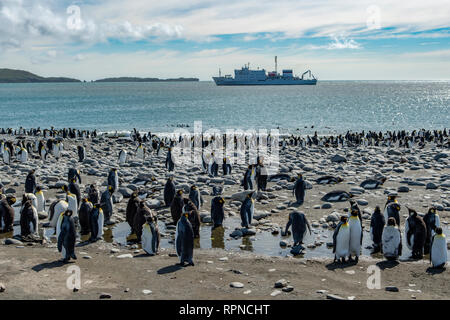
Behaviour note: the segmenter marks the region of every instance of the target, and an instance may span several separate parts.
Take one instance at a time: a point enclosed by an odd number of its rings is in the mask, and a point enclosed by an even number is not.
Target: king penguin
[[[22,208],[20,215],[20,219],[21,235],[22,237],[26,237],[33,234],[36,235],[38,234],[38,226],[39,224],[38,217],[36,209],[32,204],[31,200],[28,200],[23,203]]]
[[[224,215],[224,209],[223,207],[225,202],[223,198],[219,196],[215,196],[211,201],[211,219],[213,223],[213,229],[223,225]]]
[[[292,211],[289,215],[289,219],[286,225],[285,232],[283,233],[287,234],[290,227],[292,226],[292,233],[294,241],[293,247],[298,247],[296,246],[302,245],[304,237],[306,234],[308,229],[311,236],[311,230],[310,225],[304,213],[299,211]],[[302,247],[299,249],[303,249]]]
[[[60,215],[68,209],[68,203],[64,200],[56,200],[50,205],[49,210],[49,226],[53,228],[57,228],[57,223],[60,216]]]
[[[340,261],[344,264],[346,256],[349,256],[350,244],[350,229],[347,217],[341,215],[341,220],[337,226],[334,232],[333,237],[333,252],[335,255],[334,262]]]
[[[180,218],[182,214],[182,210],[184,205],[183,198],[183,190],[179,189],[181,190],[178,190],[171,204],[170,210],[174,225],[175,224],[176,224]]]
[[[412,251],[412,259],[423,259],[423,251],[426,238],[427,232],[426,226],[422,218],[418,215],[416,211],[408,207],[409,215],[406,221],[405,226],[405,235],[407,240],[407,244],[408,248]]]
[[[93,209],[91,211],[90,220],[89,218],[90,224],[90,231],[91,233],[89,241],[94,242],[102,238],[103,236],[104,230],[103,232],[104,218],[103,211],[98,203],[93,205]]]
[[[120,165],[124,165],[126,163],[127,159],[127,153],[126,151],[122,149],[119,154],[119,163]]]
[[[442,231],[442,227],[437,227],[436,232],[432,239],[431,245],[430,258],[431,263],[434,268],[444,268],[447,262],[447,247],[446,238]]]
[[[371,238],[373,242],[373,252],[371,253],[376,253],[380,251],[381,250],[383,229],[384,229],[385,224],[385,219],[383,215],[381,214],[381,210],[379,206],[376,206],[374,213],[372,215],[371,219],[370,230]]]
[[[81,203],[79,211],[79,220],[81,229],[80,232],[81,235],[87,235],[90,231],[90,225],[89,221],[93,207],[92,203],[87,199],[89,198],[83,198],[81,202]]]
[[[61,252],[63,262],[66,263],[72,258],[72,259],[76,260],[77,258],[75,254],[76,230],[74,221],[72,217],[72,210],[68,210],[63,213],[58,240],[58,251]]]
[[[396,225],[395,217],[389,218],[386,226],[383,231],[382,238],[383,254],[387,260],[397,260],[401,256],[402,252],[402,237],[401,232]]]
[[[189,196],[188,196],[190,200],[194,203],[198,210],[199,209],[200,209],[203,203],[203,200],[200,193],[198,189],[195,185],[192,185],[190,189]]]
[[[164,188],[164,201],[166,206],[170,206],[174,198],[176,192],[175,185],[173,181],[173,177],[171,176],[170,176],[167,181]]]
[[[37,208],[36,208],[38,213],[45,213],[45,199],[43,191],[41,187],[37,185],[35,194],[37,201]]]
[[[349,252],[349,261],[353,261],[352,256],[353,254],[355,257],[355,262],[358,262],[359,256],[361,252],[362,238],[363,236],[361,222],[358,216],[358,210],[353,209],[350,214],[349,221],[348,223],[350,228]]]
[[[180,265],[184,267],[186,261],[190,265],[194,266],[193,260],[194,238],[194,232],[191,224],[188,219],[188,213],[184,213],[178,221],[176,227],[176,233],[175,237],[176,251],[178,256],[180,260]]]
[[[159,249],[160,239],[160,235],[159,230],[157,224],[157,218],[150,215],[146,217],[146,223],[142,227],[142,248],[146,253],[150,255],[154,255],[158,253]]]
[[[246,196],[246,197],[241,206],[240,210],[241,222],[241,226],[248,229],[252,222],[252,220],[254,213],[254,206],[253,191]]]
[[[11,206],[16,202],[16,198],[13,196],[5,196],[7,197],[2,197],[0,200],[0,226],[1,228],[3,222],[3,227],[2,232],[8,232],[13,231],[14,215],[15,215],[14,208]]]
[[[79,162],[83,162],[85,158],[85,147],[83,146],[77,146],[78,155],[79,159]]]

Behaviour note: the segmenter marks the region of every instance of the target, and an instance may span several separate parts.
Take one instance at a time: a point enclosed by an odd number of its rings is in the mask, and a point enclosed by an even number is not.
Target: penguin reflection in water
[[[75,260],[77,259],[75,252],[76,233],[75,224],[71,214],[74,213],[70,210],[66,210],[63,215],[58,238],[58,250],[62,255],[62,262],[67,263],[71,258]]]
[[[180,259],[180,265],[184,267],[186,261],[190,265],[194,266],[193,260],[194,238],[194,232],[191,224],[188,218],[188,213],[184,213],[178,221],[177,223],[176,232],[175,242],[177,255]]]

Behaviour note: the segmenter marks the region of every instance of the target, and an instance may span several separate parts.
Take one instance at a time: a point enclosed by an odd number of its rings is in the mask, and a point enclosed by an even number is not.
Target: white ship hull
[[[270,79],[270,78],[263,80],[236,80],[232,78],[220,77],[213,77],[213,79],[218,86],[239,86],[262,85],[316,85],[317,81],[316,79],[303,80],[301,79]]]

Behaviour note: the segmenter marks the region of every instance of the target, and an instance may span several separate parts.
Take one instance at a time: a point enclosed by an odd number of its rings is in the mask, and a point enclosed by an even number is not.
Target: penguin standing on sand
[[[164,188],[164,201],[166,206],[170,206],[175,196],[176,191],[174,181],[173,183],[173,178],[174,177],[170,176],[167,181]]]
[[[188,213],[188,218],[192,226],[194,234],[195,239],[196,238],[200,237],[200,232],[199,234],[201,219],[200,221],[200,216],[197,208],[193,202],[189,199],[183,199],[184,206],[183,207],[182,214],[187,213]]]
[[[407,240],[407,244],[408,248],[412,250],[412,259],[423,259],[423,251],[425,242],[427,235],[427,229],[425,223],[422,218],[418,215],[416,211],[408,207],[409,215],[405,224],[405,235]]]
[[[107,180],[108,186],[112,186],[112,193],[116,192],[118,190],[119,186],[119,181],[118,172],[116,168],[112,168],[109,173],[108,175],[108,179]]]
[[[103,211],[104,215],[104,224],[106,225],[115,224],[110,220],[113,214],[113,206],[112,195],[114,191],[112,185],[108,186],[106,190],[102,193],[100,201],[101,207]]]
[[[3,160],[5,164],[9,165],[10,163],[11,153],[10,155],[10,150],[9,148],[5,146],[3,154]]]
[[[47,151],[45,147],[46,146],[42,144],[40,148],[39,153],[41,160],[45,161],[47,158]]]
[[[223,159],[222,169],[223,171],[223,175],[231,175],[232,167],[230,163],[229,163],[227,158],[225,156]]]
[[[77,146],[78,158],[79,156],[79,162],[83,162],[85,158],[85,147],[83,146]]]
[[[137,211],[134,217],[133,226],[134,233],[136,234],[137,240],[139,242],[141,242],[141,238],[143,229],[142,228],[146,221],[146,217],[151,216],[153,217],[153,214],[150,209],[146,206],[145,201],[140,201],[138,210]]]
[[[195,185],[192,185],[190,189],[189,196],[188,196],[190,200],[194,203],[198,210],[199,209],[200,209],[203,203],[204,202],[198,189]]]
[[[5,196],[7,197],[2,197],[0,201],[0,228],[2,228],[2,232],[8,232],[13,231],[14,216],[15,214],[14,210],[11,206],[16,202],[16,198],[13,196]]]
[[[37,184],[36,183],[35,171],[33,168],[28,174],[25,181],[25,193],[35,193]]]
[[[71,258],[75,260],[77,259],[75,253],[76,231],[75,225],[74,221],[72,217],[72,210],[67,210],[64,214],[62,219],[60,232],[58,238],[58,251],[62,253],[62,258],[64,263],[67,263]]]
[[[436,227],[440,227],[440,221],[439,216],[436,212],[436,208],[432,206],[428,211],[423,218],[423,222],[424,221],[427,228],[427,235],[424,246],[424,254],[428,254],[430,253],[431,243],[432,239],[435,234]]]
[[[41,187],[37,185],[35,194],[37,201],[37,208],[36,208],[38,213],[45,213],[45,199],[43,191]]]
[[[213,229],[223,225],[224,215],[224,210],[223,206],[225,201],[222,197],[216,196],[211,201],[211,219],[213,223]]]
[[[132,233],[135,233],[133,227],[134,222],[134,218],[139,207],[140,201],[137,190],[136,192],[135,190],[128,201],[126,211],[126,220],[130,226],[131,230],[132,228]]]
[[[20,215],[20,217],[21,236],[26,237],[33,234],[38,234],[38,217],[36,209],[32,204],[31,200],[27,200],[23,205]]]
[[[142,248],[146,253],[150,255],[156,255],[159,251],[160,239],[160,235],[159,230],[157,224],[157,218],[150,215],[145,217],[147,222],[142,226]]]
[[[254,213],[254,199],[252,198],[253,192],[250,192],[246,197],[241,206],[240,210],[241,222],[241,226],[248,229],[252,222],[252,220]]]
[[[89,233],[90,231],[90,223],[89,221],[93,207],[92,203],[87,199],[89,198],[83,198],[81,202],[81,203],[79,211],[79,220],[81,228],[80,233],[82,234],[80,235],[85,235]]]
[[[126,151],[122,149],[119,153],[119,163],[120,165],[124,165],[126,163],[127,159],[127,153]]]
[[[19,159],[21,163],[26,163],[28,160],[28,151],[24,148],[22,147],[18,153]]]
[[[392,217],[388,219],[387,226],[383,229],[382,240],[383,254],[387,260],[397,260],[401,256],[402,252],[402,237],[401,232],[396,225],[395,218]]]
[[[299,249],[302,250],[303,239],[306,234],[308,228],[310,234],[311,236],[311,229],[308,221],[304,213],[299,211],[292,211],[289,215],[289,219],[286,225],[285,229],[284,234],[288,234],[288,230],[292,224],[292,233],[294,242],[293,247],[301,246]]]
[[[173,221],[174,224],[176,224],[180,218],[182,214],[182,210],[184,205],[182,194],[183,196],[183,192],[180,188],[180,190],[178,190],[171,204],[170,211],[171,209],[171,214]]]
[[[193,260],[194,238],[194,232],[191,224],[188,219],[188,213],[184,213],[181,217],[177,223],[176,228],[175,242],[176,250],[177,254],[180,259],[179,265],[184,267],[186,261],[190,265],[194,266]]]
[[[372,215],[371,219],[370,230],[371,238],[373,242],[373,250],[372,254],[376,253],[381,251],[383,230],[385,225],[385,219],[383,215],[381,214],[381,210],[379,206],[376,206],[374,213]]]
[[[88,197],[89,201],[93,204],[99,203],[99,192],[95,185],[93,184],[91,184],[88,190]]]
[[[362,238],[363,237],[361,221],[358,215],[358,211],[353,208],[350,215],[348,224],[349,224],[350,231],[349,248],[349,261],[353,261],[352,256],[353,254],[355,257],[355,262],[358,262],[359,256],[361,252]]]
[[[302,204],[304,203],[304,199],[306,191],[306,183],[303,179],[302,174],[298,174],[298,178],[294,185],[293,192],[296,198],[296,203],[301,205]]]
[[[444,268],[447,262],[447,247],[446,238],[442,231],[442,227],[436,227],[435,234],[432,239],[431,243],[430,260],[432,264],[433,268]]]
[[[136,150],[136,159],[138,159],[144,161],[145,153],[145,149],[141,143],[139,143],[139,145]]]
[[[252,179],[253,171],[254,170],[252,165],[249,165],[245,173],[244,172],[244,177],[243,182],[244,190],[251,190],[254,188]]]
[[[166,157],[165,166],[168,170],[170,172],[174,170],[175,162],[174,164],[172,152],[172,148],[169,148],[168,152]]]
[[[341,216],[340,221],[335,230],[333,236],[333,252],[335,255],[334,262],[340,262],[344,263],[347,256],[349,256],[350,244],[350,227],[346,216]]]
[[[103,229],[104,221],[104,216],[103,211],[98,203],[93,205],[93,209],[91,211],[90,220],[89,218],[90,226],[90,237],[89,241],[94,242],[102,238],[104,233]]]

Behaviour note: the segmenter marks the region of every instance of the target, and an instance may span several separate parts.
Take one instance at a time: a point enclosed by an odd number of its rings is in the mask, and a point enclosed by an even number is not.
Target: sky
[[[274,70],[274,56],[278,56],[278,69],[292,69],[297,76],[309,69],[320,80],[450,80],[450,2],[446,0],[371,1],[291,0],[229,0],[225,1],[199,0],[73,0],[0,0],[0,67],[25,70],[44,76],[66,76],[88,81],[108,77],[128,76],[143,77],[194,77],[209,81],[221,68],[222,74],[233,74],[233,70],[249,63],[251,68],[263,68],[269,71]]]

